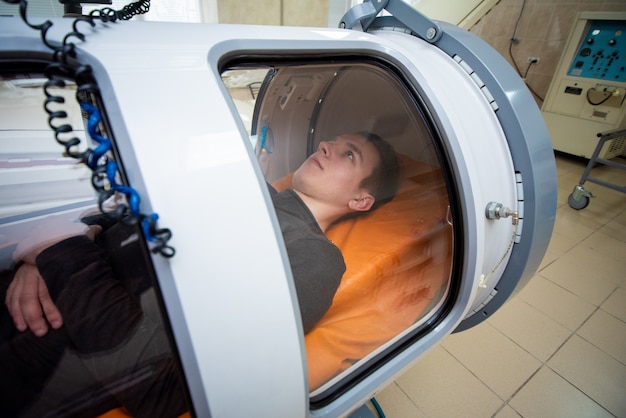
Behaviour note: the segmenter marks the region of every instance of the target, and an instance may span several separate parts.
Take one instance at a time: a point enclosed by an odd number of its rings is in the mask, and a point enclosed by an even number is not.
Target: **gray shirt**
[[[308,208],[296,193],[289,189],[279,193],[270,187],[271,194],[281,228],[294,280],[305,333],[309,332],[331,306],[332,301],[346,268],[341,251],[327,238]]]

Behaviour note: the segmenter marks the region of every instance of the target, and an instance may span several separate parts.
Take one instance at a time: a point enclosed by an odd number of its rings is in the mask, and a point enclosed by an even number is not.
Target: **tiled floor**
[[[527,286],[486,322],[465,332],[452,335],[376,397],[388,418],[427,417],[431,418],[478,417],[626,417],[626,194],[590,183],[584,184],[595,196],[587,208],[579,211],[570,208],[566,200],[583,173],[586,162],[557,154],[558,184],[558,206],[555,227],[550,245],[539,270]],[[598,165],[591,174],[622,186],[626,185],[626,170]],[[618,161],[626,164],[626,158]]]

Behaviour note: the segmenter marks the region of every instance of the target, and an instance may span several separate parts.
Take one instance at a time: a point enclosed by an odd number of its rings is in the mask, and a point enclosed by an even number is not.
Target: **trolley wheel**
[[[586,208],[589,204],[590,203],[590,199],[588,196],[582,195],[580,199],[578,200],[574,199],[573,193],[569,195],[568,199],[568,203],[572,209],[580,210]]]

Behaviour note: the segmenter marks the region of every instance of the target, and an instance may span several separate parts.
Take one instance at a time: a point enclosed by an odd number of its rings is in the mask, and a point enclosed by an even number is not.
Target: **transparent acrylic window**
[[[3,301],[9,285],[31,261],[27,260],[29,252],[43,242],[46,248],[36,259],[35,265],[63,318],[63,327],[54,330],[48,323],[48,332],[43,336],[36,336],[29,331],[19,332],[3,302],[0,319],[0,368],[2,372],[0,416],[96,416],[112,411],[120,411],[120,416],[177,416],[189,410],[184,380],[170,335],[149,253],[141,231],[136,227],[113,221],[99,211],[96,195],[91,183],[91,170],[82,162],[64,155],[64,148],[56,142],[44,108],[43,77],[41,73],[24,71],[19,73],[0,72],[0,242],[0,289]],[[76,97],[77,86],[68,79],[65,88],[50,88],[48,93],[65,98],[64,103],[50,103],[48,109],[67,111],[67,117],[55,119],[54,125],[69,124],[74,131],[61,137],[77,136],[82,142],[77,151],[95,147],[86,137],[83,116]],[[88,223],[100,225],[104,230],[91,243],[82,233]],[[102,135],[109,137],[102,122],[100,129]],[[97,97],[91,97],[92,103],[98,105]]]
[[[453,255],[453,232],[450,220],[449,195],[437,139],[415,92],[387,67],[378,63],[354,59],[330,63],[304,62],[248,64],[226,69],[222,74],[223,80],[239,112],[265,180],[279,190],[292,187],[290,176],[308,156],[316,150],[320,141],[332,139],[342,134],[366,131],[377,134],[393,145],[402,167],[399,189],[395,198],[370,214],[336,223],[326,231],[327,237],[341,250],[347,268],[330,308],[305,338],[311,399],[353,378],[356,370],[372,366],[374,358],[389,352],[403,340],[415,334],[431,319],[440,313],[449,292]]]

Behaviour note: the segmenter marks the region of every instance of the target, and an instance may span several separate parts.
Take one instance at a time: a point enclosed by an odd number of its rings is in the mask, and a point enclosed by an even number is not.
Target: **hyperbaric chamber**
[[[86,37],[68,66],[90,65],[92,82],[99,87],[86,98],[101,110],[100,133],[112,140],[111,158],[119,161],[121,179],[137,191],[145,210],[158,212],[158,223],[172,231],[171,245],[177,252],[171,259],[154,253],[148,258],[164,328],[170,331],[171,354],[182,373],[190,410],[198,416],[341,416],[356,408],[449,333],[469,328],[485,320],[530,279],[545,252],[554,220],[556,177],[550,142],[538,108],[523,83],[501,56],[468,32],[429,21],[415,12],[395,13],[396,2],[388,2],[390,13],[412,17],[406,21],[370,20],[371,11],[359,6],[346,16],[347,27],[361,26],[363,30],[131,23],[107,24],[84,30]],[[290,188],[290,175],[322,142],[343,134],[364,131],[376,133],[392,144],[403,167],[397,198],[368,215],[338,223],[326,232],[345,257],[346,271],[330,309],[310,333],[303,333],[289,261],[266,183],[278,189]],[[21,74],[39,72],[53,58],[34,32],[17,20],[3,19],[0,37],[17,39],[0,43],[0,61],[16,63],[1,75],[8,81]],[[43,215],[74,216],[95,204],[91,201],[77,206],[52,202],[36,211],[24,207],[1,220],[8,248],[20,240],[20,226],[36,223]],[[70,26],[66,21],[55,21],[53,39],[60,39]]]

